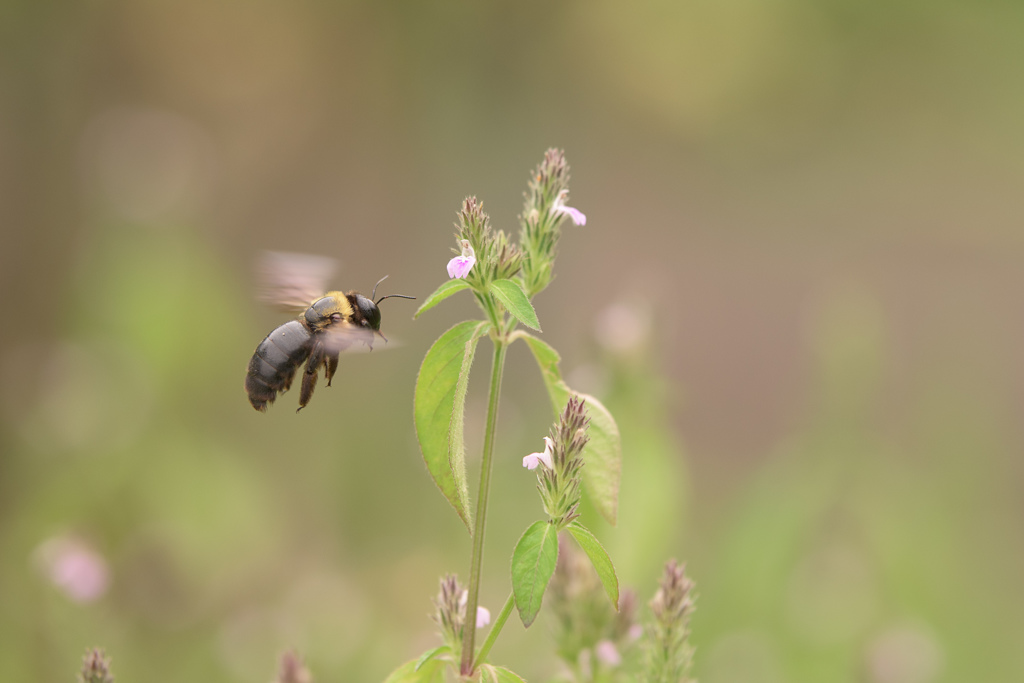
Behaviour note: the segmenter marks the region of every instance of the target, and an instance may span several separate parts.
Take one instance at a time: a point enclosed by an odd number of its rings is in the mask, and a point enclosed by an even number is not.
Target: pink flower
[[[475,253],[468,240],[461,240],[462,254],[448,261],[447,270],[450,278],[457,279],[462,279],[466,277],[476,262]]]
[[[477,608],[476,621],[476,628],[482,628],[486,626],[490,623],[491,617],[490,611],[486,607],[478,606]],[[459,602],[460,612],[464,613],[468,600],[468,588],[460,594]]]
[[[531,470],[535,469],[541,462],[549,469],[553,468],[552,454],[553,442],[550,437],[544,437],[545,444],[545,449],[543,453],[533,453],[528,455],[523,458],[523,466]]]
[[[575,208],[567,206],[564,203],[568,194],[568,190],[564,189],[559,194],[551,208],[551,213],[564,214],[569,215],[575,225],[586,225],[586,217],[582,212]]]
[[[598,660],[608,666],[614,667],[622,663],[621,657],[614,643],[608,640],[600,640],[595,647],[595,654]]]
[[[46,541],[36,551],[37,562],[43,572],[51,582],[75,602],[84,603],[95,601],[105,593],[109,584],[109,570],[104,558],[83,541],[72,537],[56,537]]]

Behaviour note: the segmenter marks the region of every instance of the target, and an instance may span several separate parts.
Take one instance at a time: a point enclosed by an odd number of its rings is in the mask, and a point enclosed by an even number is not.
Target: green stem
[[[511,613],[514,606],[514,593],[510,593],[508,598],[489,633],[487,638],[481,647],[473,666],[474,670],[483,663]]]
[[[473,670],[475,628],[483,553],[485,525],[492,464],[500,390],[507,347],[507,343],[502,335],[493,340],[494,352],[487,418],[485,429],[479,489],[476,514],[474,520],[473,550],[467,604],[463,629],[461,669],[462,675],[470,675]]]
[[[475,290],[474,292],[479,304],[488,317],[495,329],[500,329],[501,326],[497,311],[494,304],[493,296],[486,294],[482,294]]]

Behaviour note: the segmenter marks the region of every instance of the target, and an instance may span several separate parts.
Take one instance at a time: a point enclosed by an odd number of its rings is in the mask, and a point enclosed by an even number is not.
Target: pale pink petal
[[[544,437],[545,444],[545,448],[544,452],[531,454],[523,458],[523,466],[531,470],[535,469],[541,462],[549,469],[553,469],[552,451],[554,444],[550,437]]]
[[[476,624],[476,628],[482,628],[488,625],[491,620],[491,615],[488,609],[482,606],[478,606],[477,611]]]
[[[542,458],[543,462],[550,468],[553,468],[553,461],[552,459],[554,444],[553,440],[549,437],[546,436],[542,438],[545,442],[545,449]]]
[[[568,195],[568,189],[563,189],[556,198],[550,210],[552,213],[556,213],[561,215],[568,214],[576,225],[586,225],[586,216],[580,211],[572,207],[566,206],[565,202]]]
[[[523,466],[530,470],[534,470],[542,461],[543,453],[534,453],[523,457]]]
[[[465,278],[471,270],[477,260],[473,257],[458,256],[448,261],[447,270],[450,278],[457,279]]]
[[[562,205],[556,205],[551,211],[562,214],[568,214],[575,224],[579,226],[586,224],[586,216],[582,212],[575,208]]]
[[[468,240],[461,240],[460,243],[462,250],[461,255],[450,260],[448,264],[447,269],[450,278],[455,279],[461,279],[466,277],[476,262],[475,252]]]
[[[609,666],[617,666],[622,663],[621,656],[613,642],[606,640],[600,640],[595,647],[595,654],[598,660]]]

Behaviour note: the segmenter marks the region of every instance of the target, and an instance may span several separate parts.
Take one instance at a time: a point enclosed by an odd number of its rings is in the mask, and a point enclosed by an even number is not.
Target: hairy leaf
[[[608,596],[616,610],[618,610],[619,598],[619,590],[618,581],[613,563],[604,548],[590,530],[580,524],[578,520],[575,520],[568,525],[567,529],[588,556]]]
[[[446,645],[442,645],[427,651],[422,654],[415,664],[415,670],[419,670],[427,663],[442,655],[447,655],[451,653],[451,648]]]
[[[462,279],[451,279],[444,282],[430,295],[426,299],[413,315],[414,319],[435,306],[443,300],[462,290],[470,287],[469,283]]]
[[[512,280],[502,279],[490,282],[489,289],[494,295],[515,318],[530,328],[540,331],[540,324],[535,311],[527,296],[519,284]]]
[[[405,663],[395,670],[385,679],[384,683],[444,683],[444,661],[437,659],[433,659],[420,666],[417,659]]]
[[[416,385],[414,399],[414,414],[417,436],[426,465],[435,483],[462,519],[472,534],[473,522],[469,511],[468,490],[466,481],[463,425],[466,389],[477,342],[489,330],[489,323],[481,321],[466,321],[456,325],[442,335],[433,345],[422,362]]]
[[[538,521],[529,527],[517,543],[513,553],[511,567],[513,591],[517,608],[524,626],[529,627],[536,617],[540,609],[545,591],[555,569],[558,553],[557,531],[554,526],[546,521]]]
[[[481,683],[526,683],[525,680],[513,672],[506,668],[488,664],[481,665]]]

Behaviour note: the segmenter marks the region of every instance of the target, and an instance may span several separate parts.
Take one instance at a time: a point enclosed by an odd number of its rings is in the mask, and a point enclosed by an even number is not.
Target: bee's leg
[[[336,353],[325,358],[327,386],[331,386],[331,382],[339,363],[339,354]]]
[[[296,412],[297,412],[307,405],[313,394],[319,373],[307,373],[309,372],[303,374],[303,379],[300,392],[299,407]]]
[[[282,387],[280,390],[282,393],[287,391],[290,387],[294,377],[297,367],[290,370],[286,375],[283,381]]]
[[[303,376],[297,412],[307,405],[314,392],[320,367],[325,362],[324,353],[324,349],[321,344],[315,343],[307,361]]]

